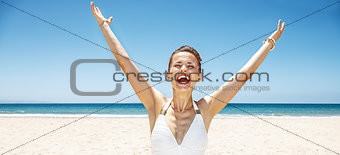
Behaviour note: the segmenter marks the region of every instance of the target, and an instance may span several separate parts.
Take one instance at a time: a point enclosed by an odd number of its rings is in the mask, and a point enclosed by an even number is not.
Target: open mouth
[[[187,84],[190,82],[190,78],[185,74],[181,74],[177,77],[176,81],[180,84],[186,85]]]

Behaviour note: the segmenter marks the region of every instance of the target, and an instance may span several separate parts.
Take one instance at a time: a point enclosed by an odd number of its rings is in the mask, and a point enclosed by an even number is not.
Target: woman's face
[[[172,59],[172,63],[170,66],[170,72],[168,72],[168,80],[171,81],[172,87],[177,91],[192,91],[192,90],[196,84],[196,83],[200,81],[202,75],[199,71],[199,65],[198,61],[195,56],[191,53],[187,52],[180,52],[173,55]]]

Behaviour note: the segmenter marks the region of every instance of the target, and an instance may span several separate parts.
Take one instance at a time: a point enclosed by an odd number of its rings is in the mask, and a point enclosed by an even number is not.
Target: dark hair
[[[170,58],[168,68],[168,72],[170,72],[170,64],[171,66],[173,56],[178,53],[183,52],[187,52],[193,54],[196,58],[198,62],[199,68],[199,73],[201,73],[201,62],[202,60],[200,55],[199,54],[194,48],[187,45],[183,45],[185,46],[182,46],[178,49],[173,52]]]

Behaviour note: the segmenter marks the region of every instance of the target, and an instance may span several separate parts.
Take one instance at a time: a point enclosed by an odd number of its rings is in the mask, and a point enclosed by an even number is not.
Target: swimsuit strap
[[[166,103],[166,104],[163,108],[160,114],[166,115],[165,114],[172,100],[170,100],[170,101]]]
[[[201,114],[199,109],[196,104],[194,100],[193,103],[193,104],[195,111],[196,114]]]
[[[165,105],[160,113],[161,114],[165,115],[166,112],[172,100],[169,101],[165,104],[167,105]],[[200,111],[195,102],[194,100],[193,103],[193,104],[195,111],[196,114],[200,114]]]

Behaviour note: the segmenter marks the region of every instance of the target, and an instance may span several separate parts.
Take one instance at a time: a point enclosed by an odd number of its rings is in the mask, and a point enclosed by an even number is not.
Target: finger
[[[277,30],[280,30],[281,26],[281,18],[278,22],[278,25]]]
[[[281,32],[283,32],[285,27],[285,22],[283,22],[281,30]]]
[[[112,21],[112,17],[110,17],[107,21],[108,25],[110,25]]]
[[[97,6],[98,13],[102,16],[103,16],[99,8]]]
[[[95,7],[96,12],[97,16],[101,16],[99,10],[99,8],[97,7]]]
[[[94,4],[94,2],[92,2],[90,3],[91,7],[91,11],[94,13],[95,13]]]

